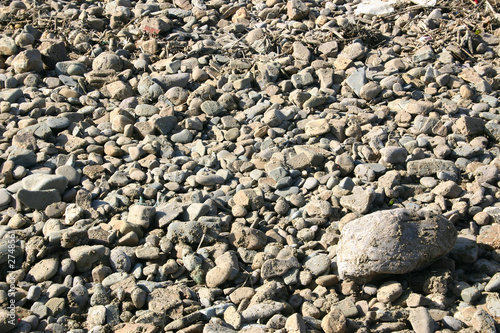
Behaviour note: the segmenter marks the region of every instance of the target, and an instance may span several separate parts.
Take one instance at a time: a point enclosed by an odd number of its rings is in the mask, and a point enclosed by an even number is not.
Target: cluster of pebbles
[[[500,31],[480,4],[449,2],[435,8],[406,5],[385,17],[355,15],[357,1],[249,0],[48,1],[2,1],[0,48],[0,279],[0,332],[230,333],[235,332],[418,332],[497,332],[500,321],[500,145],[499,63]],[[12,320],[10,305],[15,304],[16,320]]]

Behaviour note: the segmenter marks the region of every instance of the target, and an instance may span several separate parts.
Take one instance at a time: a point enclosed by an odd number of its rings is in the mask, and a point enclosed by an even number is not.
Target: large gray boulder
[[[379,211],[354,220],[345,225],[342,230],[337,252],[337,259],[339,274],[342,279],[349,279],[358,282],[366,282],[381,275],[390,274],[402,274],[421,269],[450,252],[454,247],[457,237],[457,232],[453,224],[441,215],[411,211],[404,209],[396,209],[385,211]]]

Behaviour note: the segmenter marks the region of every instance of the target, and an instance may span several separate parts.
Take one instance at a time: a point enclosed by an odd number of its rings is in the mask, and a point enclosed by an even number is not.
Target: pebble
[[[425,307],[418,307],[410,310],[410,315],[409,319],[412,327],[415,332],[422,333],[430,333],[435,332],[435,323],[431,316]]]
[[[11,195],[9,193],[6,189],[1,189],[0,192],[0,207],[2,207],[8,205],[12,199]]]
[[[23,188],[30,191],[37,191],[50,190],[54,189],[61,193],[65,190],[68,184],[68,179],[63,176],[57,175],[52,175],[34,174],[24,178],[22,181]]]
[[[65,177],[68,181],[68,186],[74,186],[79,184],[80,182],[81,176],[79,172],[73,167],[68,165],[64,165],[59,167],[55,170],[55,174],[58,175]]]
[[[59,261],[55,258],[45,259],[39,262],[31,268],[28,274],[35,283],[40,282],[46,281],[52,278],[56,274],[59,265]]]
[[[259,318],[268,318],[282,310],[284,306],[283,304],[279,302],[272,301],[267,303],[262,303],[251,306],[244,310],[241,314],[242,320],[247,322],[252,321]]]
[[[400,283],[393,281],[388,281],[381,285],[377,291],[377,300],[380,302],[384,303],[388,303],[393,302],[402,295],[403,291],[403,289]]]
[[[328,271],[329,267],[330,267],[331,261],[326,254],[321,254],[317,255],[312,257],[313,258],[307,259],[304,263],[304,267],[310,271],[315,276],[319,276]]]
[[[321,327],[325,333],[339,333],[347,331],[347,325],[346,318],[340,310],[336,308],[332,308],[330,312],[325,315],[321,321]]]

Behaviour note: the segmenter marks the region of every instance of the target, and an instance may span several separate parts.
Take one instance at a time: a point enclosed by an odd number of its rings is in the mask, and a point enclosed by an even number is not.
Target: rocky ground
[[[355,1],[250,0],[96,1],[25,1],[0,1],[0,163],[0,295],[0,332],[208,332],[496,332],[500,327],[500,185],[499,62],[500,47],[499,8],[490,1],[446,0],[433,5],[408,3],[365,5]]]

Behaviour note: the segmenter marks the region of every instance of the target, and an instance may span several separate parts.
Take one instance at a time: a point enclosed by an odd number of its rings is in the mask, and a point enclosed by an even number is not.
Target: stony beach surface
[[[30,1],[0,1],[0,281],[0,332],[143,333],[321,332],[330,333],[440,332],[493,333],[500,329],[500,102],[500,42],[499,7],[489,1],[449,0],[433,4],[375,2],[371,7],[356,0],[264,0]]]

